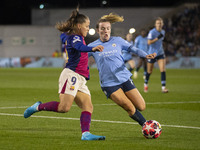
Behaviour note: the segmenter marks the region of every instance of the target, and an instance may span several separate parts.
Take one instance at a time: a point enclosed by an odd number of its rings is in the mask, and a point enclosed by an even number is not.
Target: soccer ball
[[[160,123],[154,120],[150,120],[146,121],[143,125],[142,130],[142,134],[143,134],[145,138],[150,139],[155,139],[159,137],[162,131],[162,129]]]

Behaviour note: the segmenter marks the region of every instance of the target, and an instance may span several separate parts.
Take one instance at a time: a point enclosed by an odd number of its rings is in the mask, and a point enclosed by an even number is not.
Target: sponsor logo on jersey
[[[114,43],[113,42],[112,47],[116,47],[116,44]]]
[[[74,86],[71,86],[70,89],[71,90],[73,91],[75,88]]]
[[[80,37],[78,36],[74,36],[73,39],[73,43],[78,42],[78,41],[81,42]]]

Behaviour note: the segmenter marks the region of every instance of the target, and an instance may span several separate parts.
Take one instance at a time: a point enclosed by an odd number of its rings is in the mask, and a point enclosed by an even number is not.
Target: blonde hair
[[[76,10],[73,10],[71,14],[69,19],[67,21],[63,21],[56,23],[55,28],[62,32],[66,32],[67,34],[71,34],[76,33],[77,28],[77,24],[81,24],[86,22],[87,19],[89,19],[87,16],[79,13],[79,6],[77,6]]]
[[[124,20],[123,16],[120,16],[116,14],[110,13],[109,15],[105,15],[101,17],[97,23],[96,27],[98,30],[99,26],[99,23],[104,22],[110,22],[112,24],[116,22],[123,22]]]

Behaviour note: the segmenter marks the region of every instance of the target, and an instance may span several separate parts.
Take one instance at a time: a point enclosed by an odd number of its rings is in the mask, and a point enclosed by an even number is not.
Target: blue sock
[[[140,112],[136,109],[135,115],[134,113],[132,116],[129,116],[134,120],[138,122],[141,126],[146,122],[146,120]]]

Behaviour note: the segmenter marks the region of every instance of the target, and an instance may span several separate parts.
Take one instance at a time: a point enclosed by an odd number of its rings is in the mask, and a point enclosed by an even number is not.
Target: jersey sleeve
[[[149,40],[153,40],[153,32],[151,31],[149,31],[147,38]]]
[[[91,52],[93,47],[90,47],[84,44],[83,42],[83,38],[80,36],[76,35],[72,37],[71,42],[72,47],[79,51],[84,52]]]
[[[120,37],[118,37],[118,40],[121,45],[122,50],[128,50],[129,48],[132,44]]]
[[[134,42],[134,46],[138,48],[139,40],[139,36],[137,37],[136,38]]]
[[[67,35],[64,33],[63,32],[60,36],[60,38],[63,44],[65,44],[65,42],[67,39]]]
[[[148,55],[146,52],[140,49],[135,47],[132,45],[131,45],[128,50],[131,52],[132,52],[137,55],[144,58],[147,56],[145,55]]]

